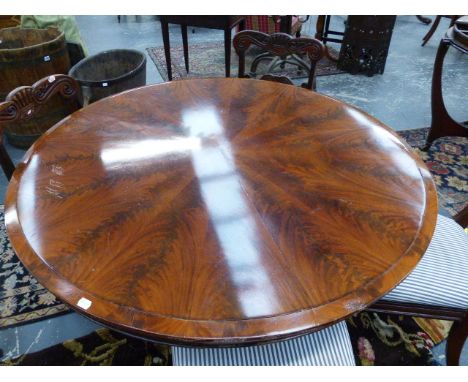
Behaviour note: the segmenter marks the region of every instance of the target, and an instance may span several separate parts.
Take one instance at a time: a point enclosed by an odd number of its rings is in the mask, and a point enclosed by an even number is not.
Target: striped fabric
[[[337,324],[314,333],[296,338],[264,345],[233,348],[194,348],[172,347],[173,362],[174,366],[317,366],[321,365],[328,366],[350,366],[355,365],[352,347],[345,322],[343,321]]]
[[[245,25],[245,30],[254,30],[263,32],[269,34],[277,32],[280,32],[280,24],[279,19],[271,16],[261,15],[257,16],[246,16]]]
[[[255,16],[245,16],[245,30],[254,30],[269,34],[276,33],[281,31],[281,16],[274,16],[259,15]],[[290,34],[295,35],[301,28],[302,24],[300,21],[298,16],[292,16],[291,29]]]
[[[422,259],[416,267],[404,281],[382,299],[387,301],[404,302],[434,305],[446,307],[468,309],[468,236],[456,222],[439,214],[437,221],[435,232],[428,248]]]

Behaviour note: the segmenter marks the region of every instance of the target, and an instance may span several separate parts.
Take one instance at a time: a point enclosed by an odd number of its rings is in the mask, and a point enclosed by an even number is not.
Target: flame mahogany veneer
[[[50,130],[33,145],[15,172],[8,189],[6,207],[7,230],[17,254],[34,276],[47,288],[74,309],[106,325],[145,338],[168,343],[208,346],[227,346],[267,342],[311,332],[338,321],[376,301],[406,277],[420,260],[432,236],[437,214],[437,195],[428,169],[394,132],[377,120],[351,106],[308,90],[273,82],[244,79],[217,78],[185,80],[139,88],[97,102],[77,111]]]

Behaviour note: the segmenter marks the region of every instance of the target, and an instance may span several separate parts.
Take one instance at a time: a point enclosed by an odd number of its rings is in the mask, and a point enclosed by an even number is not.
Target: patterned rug
[[[0,205],[0,312],[0,328],[9,326],[34,320],[68,311],[67,307],[59,301],[34,278],[29,273],[18,258],[12,248],[6,232],[4,221],[4,207]]]
[[[102,328],[86,336],[76,339],[66,341],[62,343],[31,354],[26,354],[13,359],[8,359],[0,363],[0,366],[107,366],[113,365],[118,366],[167,366],[172,364],[170,347],[166,345],[160,345],[125,336],[119,333]]]
[[[224,48],[223,42],[219,41],[196,44],[189,44],[189,67],[190,71],[188,76],[185,67],[182,46],[171,46],[171,59],[173,79],[178,79],[188,77],[225,77],[225,71]],[[168,81],[167,69],[163,47],[149,47],[147,51],[164,81]],[[344,73],[336,67],[336,63],[325,57],[317,64],[316,75],[320,76]],[[273,74],[287,76],[292,79],[307,78],[307,74],[305,71],[297,72],[297,66],[286,64],[285,68],[272,71]],[[259,48],[253,47],[246,53],[246,72],[250,71],[250,66],[254,58],[262,52]],[[231,55],[231,76],[237,76],[238,70],[238,60],[236,52],[232,48]],[[257,73],[259,75],[265,74],[270,61],[265,61],[258,66]],[[330,48],[332,56],[339,54]]]
[[[160,345],[126,336],[108,329],[102,328],[86,336],[76,339],[69,340],[62,343],[31,354],[27,354],[11,359],[4,360],[0,365],[43,366],[51,366],[60,365],[64,366],[99,365],[131,366],[135,365],[148,366],[168,366],[172,364],[171,349],[168,345]],[[374,313],[363,312],[347,320],[348,327],[357,365],[369,366],[400,365],[438,365],[431,352],[434,342],[429,335],[418,326],[415,321],[408,317],[393,315],[378,315]],[[449,324],[443,329],[448,331]]]
[[[404,138],[415,150],[420,157],[424,160],[432,175],[437,188],[439,201],[439,206],[443,208],[453,216],[464,208],[468,203],[468,139],[461,137],[450,137],[440,138],[434,142],[430,149],[426,152],[420,150],[424,145],[429,128],[421,128],[412,130],[399,131],[398,134]]]
[[[388,364],[435,364],[430,348],[445,338],[450,328],[450,322],[435,320],[428,320],[390,315],[376,315],[372,313],[362,312],[348,321],[357,363],[362,365],[371,364],[379,365]],[[32,277],[18,259],[10,245],[4,225],[3,206],[0,206],[0,328],[27,322],[61,313],[67,312],[68,308],[58,300]],[[442,138],[436,141],[427,154],[418,149],[423,146],[428,129],[417,129],[399,132],[424,160],[432,173],[438,190],[440,206],[452,214],[459,212],[467,204],[468,176],[468,147],[466,138]],[[161,347],[153,347],[145,342],[129,338],[122,342],[122,335],[112,332],[108,335],[103,332],[97,332],[77,340],[85,346],[80,351],[70,350],[72,345],[60,345],[41,351],[54,355],[49,357],[45,354],[34,361],[31,354],[22,360],[17,359],[13,362],[37,364],[41,358],[52,364],[58,352],[63,352],[63,346],[73,353],[62,360],[71,364],[91,363],[116,364],[151,364],[149,356],[159,358],[152,364],[167,364],[171,361],[167,353],[162,352]],[[118,352],[128,346],[138,347],[138,351],[127,351],[135,358],[127,358],[126,351]]]
[[[436,345],[446,338],[452,325],[450,321],[420,319],[414,317],[389,314],[380,314],[364,311],[353,316],[346,321],[350,336],[356,363],[360,366],[424,366],[439,365],[431,350]]]

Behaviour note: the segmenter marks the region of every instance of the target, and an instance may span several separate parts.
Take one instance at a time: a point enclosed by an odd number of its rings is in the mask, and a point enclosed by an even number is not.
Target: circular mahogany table
[[[368,306],[397,285],[417,265],[429,242],[435,225],[437,206],[435,187],[423,162],[388,127],[357,109],[309,90],[267,81],[222,78],[185,80],[140,88],[96,102],[60,122],[33,145],[15,172],[7,192],[6,219],[8,234],[21,261],[45,287],[76,310],[108,326],[152,340],[178,344],[222,346],[268,342],[318,330]]]

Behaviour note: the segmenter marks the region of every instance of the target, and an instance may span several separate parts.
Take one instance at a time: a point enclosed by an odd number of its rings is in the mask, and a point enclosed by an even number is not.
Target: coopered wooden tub
[[[116,49],[107,51],[85,58],[71,68],[69,74],[77,80],[81,87],[85,106],[100,99],[134,88],[146,85],[146,58],[143,52],[130,49]]]
[[[70,62],[67,50],[64,33],[55,28],[39,29],[22,29],[18,27],[0,29],[0,100],[3,101],[7,96],[9,92],[20,86],[29,86],[43,77],[53,74],[66,74],[70,68]],[[68,106],[66,102],[57,97],[41,110],[34,119],[25,122],[8,125],[5,132],[10,142],[16,146],[28,147],[45,131],[68,114]]]

